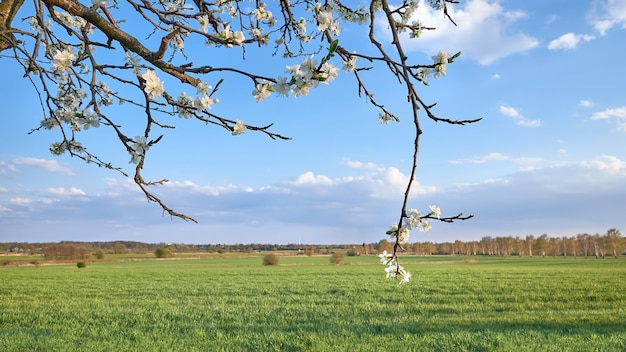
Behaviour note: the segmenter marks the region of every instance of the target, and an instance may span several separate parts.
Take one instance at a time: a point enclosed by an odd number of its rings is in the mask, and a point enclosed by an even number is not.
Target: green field
[[[262,266],[260,257],[226,258],[217,257],[210,259],[88,263],[85,269],[77,269],[76,265],[10,266],[0,267],[0,351],[380,351],[626,351],[626,259],[453,257],[404,257],[403,264],[414,275],[410,284],[399,287],[393,279],[386,279],[377,257],[347,257],[342,265],[330,265],[328,257],[283,257],[279,266]]]

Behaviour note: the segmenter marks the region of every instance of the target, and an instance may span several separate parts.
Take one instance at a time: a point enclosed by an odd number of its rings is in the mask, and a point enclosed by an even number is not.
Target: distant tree
[[[555,257],[560,255],[561,253],[561,245],[562,241],[561,238],[557,237],[551,237],[550,239],[549,237],[550,247],[550,248],[552,252],[552,256],[554,256]]]
[[[535,245],[535,240],[533,235],[527,235],[525,239],[525,242],[528,249],[529,257],[532,257],[533,255],[533,248]]]
[[[606,235],[607,243],[615,258],[624,251],[625,245],[624,239],[621,234],[619,230],[612,228],[607,231]]]
[[[589,255],[591,248],[592,248],[591,237],[589,234],[585,233],[583,234],[578,234],[576,238],[576,241],[579,245],[582,250],[582,254],[583,254],[585,258]]]
[[[537,238],[534,245],[535,251],[541,253],[542,257],[545,257],[546,253],[550,253],[551,245],[550,240],[547,234],[542,234],[541,236]]]
[[[171,253],[170,248],[164,247],[160,247],[155,250],[155,254],[154,252],[156,258],[167,258],[171,256]]]
[[[67,260],[84,259],[88,259],[91,255],[90,249],[83,244],[69,243],[59,243],[57,244],[48,244],[43,247],[43,252],[45,259],[54,260]]]
[[[263,259],[263,265],[269,266],[278,265],[279,263],[279,256],[275,253],[269,253],[265,255]]]
[[[337,265],[341,263],[341,261],[345,258],[346,254],[343,252],[336,252],[331,255],[330,260],[331,264]]]
[[[98,259],[104,259],[105,255],[105,253],[102,249],[98,249],[94,254],[95,258]]]
[[[124,254],[128,253],[128,249],[124,244],[120,243],[116,243],[113,248],[113,253],[116,254]]]
[[[606,249],[607,242],[603,236],[600,236],[600,234],[596,233],[592,238],[593,243],[594,251],[596,258],[603,258],[605,257]]]

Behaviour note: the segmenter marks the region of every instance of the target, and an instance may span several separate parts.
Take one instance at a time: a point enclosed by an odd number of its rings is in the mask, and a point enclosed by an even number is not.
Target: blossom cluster
[[[282,96],[287,97],[292,93],[296,97],[308,95],[310,89],[318,86],[320,82],[324,84],[328,84],[338,76],[338,68],[328,62],[324,62],[321,66],[318,67],[318,61],[311,56],[304,59],[302,63],[291,65],[286,67],[285,73],[289,73],[290,77],[283,76],[279,76],[276,83],[262,82],[257,84],[253,92],[256,101],[260,101],[270,96],[271,92],[275,92]]]
[[[146,137],[142,136],[136,136],[132,143],[130,147],[131,151],[131,163],[138,164],[140,160],[144,157],[146,152],[150,148],[147,142]]]
[[[400,277],[399,285],[409,282],[411,277],[411,273],[405,270],[399,263],[396,256],[384,250],[379,256],[381,264],[386,266],[385,270],[387,278],[393,278]]]
[[[176,111],[180,117],[188,118],[191,117],[193,109],[207,112],[215,104],[219,102],[219,98],[211,98],[209,92],[212,88],[207,82],[201,82],[196,87],[197,91],[197,95],[195,99],[184,92],[180,94],[177,101],[180,106],[176,106]]]
[[[426,216],[422,216],[421,212],[417,209],[410,209],[407,214],[403,217],[403,226],[399,229],[397,224],[391,225],[390,229],[386,232],[397,245],[402,246],[409,243],[411,230],[416,228],[425,232],[430,230],[431,226],[426,217],[431,217],[440,218],[441,212],[440,208],[435,205],[430,205],[430,211]],[[390,254],[385,251],[379,255],[381,262],[388,266],[385,270],[388,278],[400,276],[401,278],[400,284],[408,282],[411,276],[399,263],[394,249],[394,254]]]
[[[334,13],[333,13],[332,9],[322,9],[322,5],[318,2],[315,6],[315,14],[318,24],[318,31],[329,31],[336,36],[340,34],[341,29],[338,22],[334,17]]]
[[[440,50],[437,55],[432,57],[433,60],[435,65],[434,72],[434,77],[437,78],[441,76],[445,76],[446,75],[446,71],[449,60],[448,59],[448,53],[445,51]]]
[[[232,31],[230,28],[230,24],[219,23],[217,27],[217,37],[222,40],[226,42],[226,47],[232,47],[234,43],[236,45],[242,45],[245,40],[245,37],[242,31]]]

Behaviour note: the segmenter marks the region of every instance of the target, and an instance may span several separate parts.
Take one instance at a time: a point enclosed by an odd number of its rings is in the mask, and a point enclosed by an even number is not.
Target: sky
[[[58,138],[54,131],[27,132],[38,126],[42,115],[36,92],[11,58],[0,56],[3,126],[0,130],[0,242],[112,241],[117,240],[184,243],[373,243],[386,238],[385,231],[398,220],[411,163],[414,130],[401,87],[382,72],[368,72],[367,80],[379,99],[401,116],[401,123],[379,124],[377,112],[358,96],[353,76],[342,70],[335,82],[315,88],[307,97],[289,98],[274,97],[255,103],[248,84],[228,76],[212,111],[259,125],[274,122],[273,131],[294,138],[289,141],[275,141],[250,131],[238,136],[195,122],[181,119],[149,153],[144,178],[151,180],[167,178],[170,182],[152,189],[167,205],[198,220],[197,224],[165,216],[159,206],[149,202],[132,181],[114,171],[102,169],[68,156],[54,157],[47,149]],[[612,228],[626,230],[626,61],[626,0],[578,1],[536,1],[464,0],[450,10],[457,28],[424,5],[416,13],[421,22],[438,28],[416,40],[403,39],[409,56],[428,64],[439,50],[463,53],[443,76],[418,91],[426,101],[437,102],[434,112],[440,116],[461,119],[483,118],[481,122],[464,127],[431,122],[422,114],[423,131],[415,189],[408,206],[427,212],[429,205],[439,205],[444,215],[474,214],[471,220],[450,224],[434,222],[430,232],[412,232],[411,241],[478,240],[485,236],[574,236],[581,233],[602,234]],[[108,131],[97,129],[80,135],[90,148],[132,174],[129,157]],[[285,64],[279,59],[255,58],[253,51],[244,66],[280,76]],[[128,114],[130,135],[140,135],[132,130],[133,113],[120,106],[120,114]],[[343,33],[352,40],[364,34],[348,26]],[[207,54],[208,65],[229,59]]]

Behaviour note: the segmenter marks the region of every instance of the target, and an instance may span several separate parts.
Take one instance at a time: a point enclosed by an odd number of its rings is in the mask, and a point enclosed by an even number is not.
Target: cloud
[[[25,165],[44,169],[50,172],[57,173],[70,176],[74,174],[72,170],[66,167],[61,165],[55,160],[51,160],[41,159],[29,157],[21,157],[13,159],[13,163],[20,165]]]
[[[618,128],[626,133],[626,106],[622,106],[615,108],[609,108],[603,111],[598,112],[594,113],[591,117],[592,120],[610,120],[614,119],[618,125]]]
[[[5,163],[6,162],[0,161],[0,176],[3,177],[9,177],[9,174],[16,173],[18,172],[14,165]]]
[[[80,189],[75,187],[71,187],[67,189],[63,187],[55,188],[52,187],[48,189],[48,192],[55,195],[62,196],[87,195],[84,191]]]
[[[598,158],[594,160],[590,161],[582,161],[579,165],[585,168],[594,168],[600,170],[608,171],[612,173],[619,173],[626,176],[626,162],[623,161],[614,156],[603,155]]]
[[[606,35],[607,31],[614,27],[620,25],[624,28],[626,28],[626,2],[622,0],[604,0],[602,1],[595,1],[594,6],[590,12],[589,17],[594,27],[602,36]]]
[[[33,203],[33,200],[29,198],[21,197],[17,197],[9,199],[9,203],[17,205],[27,205]]]
[[[592,35],[586,35],[571,33],[562,34],[563,35],[551,41],[548,46],[548,49],[553,50],[571,50],[575,49],[580,41],[583,40],[587,42],[596,38]]]
[[[603,111],[594,113],[591,118],[591,119],[595,120],[602,119],[608,119],[613,118],[622,119],[626,118],[626,106],[621,106],[623,107],[614,108],[610,108]]]
[[[531,120],[526,118],[515,108],[510,106],[502,105],[499,107],[499,111],[504,115],[510,117],[514,119],[516,125],[527,127],[539,127],[541,124],[539,119]]]
[[[519,164],[526,164],[539,162],[543,160],[542,158],[529,157],[515,158],[511,157],[508,155],[496,152],[494,152],[481,156],[472,158],[451,160],[452,164],[477,163],[484,163],[490,161],[508,161],[513,162]]]
[[[316,184],[322,184],[331,185],[335,183],[335,182],[328,177],[323,175],[316,175],[312,172],[309,171],[299,176],[295,182],[294,183],[295,185]]]
[[[408,34],[403,35],[405,50],[419,50],[432,53],[442,49],[452,52],[462,51],[464,57],[468,57],[483,65],[488,65],[507,56],[528,51],[538,46],[538,40],[517,30],[513,29],[518,22],[526,17],[526,12],[515,10],[505,10],[497,0],[470,0],[462,6],[449,5],[449,14],[458,26],[454,26],[449,20],[445,19],[441,12],[433,9],[422,1],[411,21],[416,20],[428,27],[436,27],[435,31],[423,31],[420,37],[416,39],[409,39]]]
[[[394,187],[408,177],[394,167],[382,167],[354,161],[354,165],[368,165],[376,167],[359,169],[354,175],[324,176],[311,171],[287,180],[254,189],[236,185],[218,186],[200,185],[190,181],[172,182],[171,186],[154,187],[170,207],[200,220],[200,224],[191,224],[162,215],[161,209],[136,192],[113,195],[91,196],[87,202],[77,197],[60,197],[54,202],[27,196],[17,196],[0,206],[0,227],[13,237],[2,238],[7,241],[114,240],[124,239],[151,242],[200,243],[276,243],[365,243],[375,242],[383,238],[388,225],[396,221],[403,193]],[[441,189],[421,187],[428,191],[411,200],[410,206],[427,211],[427,205],[434,204],[440,206],[444,215],[475,214],[475,219],[452,224],[434,223],[429,233],[421,233],[414,240],[438,242],[459,239],[479,239],[483,236],[524,236],[529,234],[572,235],[584,232],[596,233],[611,228],[625,228],[626,162],[613,155],[602,155],[593,159],[501,175],[491,175],[480,182]],[[490,160],[523,163],[534,158],[515,158],[502,153],[490,153],[465,162],[486,162]],[[333,182],[296,183],[298,179],[318,180],[322,176]],[[126,182],[121,179],[109,182],[112,187],[125,187]],[[64,193],[80,193],[66,186]]]
[[[609,228],[625,228],[626,224],[623,214],[626,210],[623,200],[626,195],[626,162],[614,156],[602,155],[595,159],[528,170],[486,179],[482,182],[474,184],[457,186],[438,193],[435,201],[444,210],[456,210],[474,214],[475,218],[458,225],[460,230],[448,227],[434,228],[438,233],[434,238],[440,241],[444,238],[452,240],[457,239],[461,236],[470,236],[477,238],[484,236],[521,236],[546,233],[557,236],[565,235],[570,236],[586,232],[592,233],[604,231]]]
[[[593,102],[589,100],[584,100],[584,99],[579,102],[579,106],[584,107],[593,107],[595,105],[594,102]]]
[[[365,163],[358,161],[353,161],[349,160],[344,163],[349,167],[353,168],[357,168],[374,169],[377,167],[374,163],[370,162]]]

